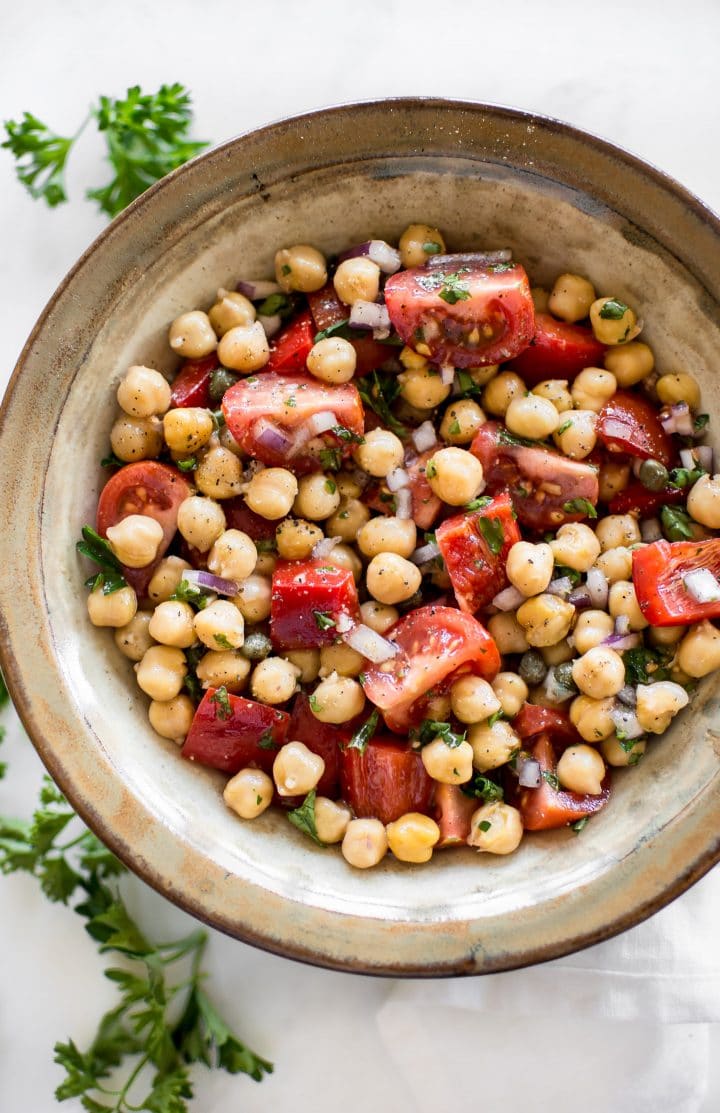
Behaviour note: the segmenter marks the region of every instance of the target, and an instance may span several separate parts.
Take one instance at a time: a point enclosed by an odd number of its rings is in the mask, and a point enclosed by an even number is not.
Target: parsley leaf
[[[357,749],[360,753],[364,753],[368,743],[377,730],[379,719],[379,712],[376,708],[364,723],[354,732],[348,745],[348,749]]]
[[[467,732],[458,733],[453,731],[450,723],[443,721],[437,721],[429,719],[424,719],[416,730],[411,733],[413,738],[422,747],[433,742],[436,738],[440,738],[449,748],[457,748],[466,740]]]
[[[53,132],[33,114],[25,112],[21,121],[5,121],[7,139],[0,145],[10,151],[17,161],[16,170],[17,177],[35,199],[42,198],[50,208],[67,201],[64,175],[67,159],[76,137],[63,137]]]
[[[284,317],[293,311],[293,304],[286,294],[282,293],[274,293],[265,298],[257,308],[258,315],[266,317],[271,317],[277,315]]]
[[[477,520],[477,526],[479,531],[484,538],[490,550],[494,555],[498,555],[502,550],[505,538],[502,523],[499,519],[480,517]]]
[[[258,742],[258,747],[262,750],[268,751],[271,750],[277,750],[280,748],[278,743],[274,739],[272,729],[268,728],[261,736]]]
[[[313,712],[318,712],[322,710],[322,706],[315,694],[310,694],[308,698],[309,706]]]
[[[342,454],[339,449],[331,448],[320,449],[319,456],[319,461],[324,471],[339,471],[342,466]]]
[[[359,444],[365,443],[365,437],[355,433],[346,427],[341,425],[337,425],[329,428],[328,433],[336,437],[344,443]]]
[[[390,407],[398,396],[401,388],[401,384],[397,376],[382,374],[377,371],[373,371],[372,375],[363,377],[357,384],[362,401],[380,416],[389,429],[401,438],[408,437],[408,429],[392,413]]]
[[[349,318],[345,318],[332,324],[325,329],[320,331],[315,334],[314,339],[315,344],[324,339],[331,337],[348,327],[349,323]]]
[[[709,422],[710,418],[709,414],[705,413],[702,413],[697,415],[694,421],[694,430],[697,435],[705,429]]]
[[[114,468],[118,469],[125,466],[125,462],[119,459],[112,451],[109,455],[101,459],[100,466],[106,468]]]
[[[226,635],[221,633],[219,634],[214,634],[213,639],[215,642],[221,649],[226,650],[233,651],[235,647],[231,644]]]
[[[288,813],[287,818],[296,828],[308,836],[320,846],[325,846],[318,836],[315,813],[316,789],[312,789],[299,807]]]
[[[587,498],[576,498],[563,503],[563,510],[569,514],[582,514],[594,520],[598,517],[596,508]]]
[[[175,590],[169,598],[174,601],[186,602],[200,610],[204,609],[208,603],[208,596],[198,585],[182,577]]]
[[[102,586],[103,594],[109,594],[128,586],[123,574],[121,564],[113,552],[108,542],[97,534],[95,530],[86,525],[81,528],[82,540],[76,543],[76,550],[99,566],[101,570],[98,574],[92,576],[85,582],[85,586],[93,589]]]
[[[686,512],[679,507],[666,505],[661,508],[661,517],[662,525],[668,540],[673,541],[692,539],[691,520]]]
[[[666,660],[665,656],[654,650],[648,648],[640,647],[625,651],[623,655],[623,663],[625,667],[625,685],[635,686],[639,684],[647,684],[654,680],[667,679],[668,673],[664,667]]]
[[[473,500],[469,503],[465,505],[464,509],[469,512],[478,510],[484,508],[492,502],[492,498],[489,496],[482,496]]]
[[[561,435],[570,428],[571,428],[573,424],[572,420],[568,419],[560,425],[556,432],[556,435]]]
[[[453,305],[460,301],[468,300],[471,296],[471,292],[465,283],[462,282],[459,274],[446,275],[442,286],[437,295],[448,304]]]
[[[198,465],[197,457],[192,456],[181,460],[178,460],[176,465],[181,472],[190,472],[196,470]]]
[[[589,817],[585,816],[570,825],[575,834],[580,834],[589,821]]]
[[[226,721],[232,718],[233,713],[227,689],[224,685],[217,688],[210,698],[209,702],[215,704],[215,712],[216,718],[222,721]]]
[[[475,773],[471,781],[461,785],[460,787],[464,794],[472,797],[481,799],[485,802],[500,801],[504,800],[504,793],[502,787],[496,782],[490,778],[479,773]]]
[[[459,421],[455,417],[448,427],[448,431],[451,436],[457,436],[461,434],[461,429]]]
[[[599,312],[600,319],[621,320],[628,310],[628,306],[617,298],[608,298],[604,303]]]
[[[560,783],[556,774],[550,771],[546,770],[541,773],[543,778],[556,792],[560,787]]]
[[[441,253],[442,249],[441,244],[435,241],[427,241],[422,244],[422,251],[428,255],[436,255]]]
[[[326,631],[336,627],[336,622],[329,613],[316,610],[312,611],[317,626],[320,631]]]
[[[537,441],[527,438],[521,437],[511,432],[502,425],[498,432],[498,440],[500,444],[527,447],[537,447]]]
[[[492,823],[487,820],[483,820],[478,823],[478,829],[484,833],[491,829]]]

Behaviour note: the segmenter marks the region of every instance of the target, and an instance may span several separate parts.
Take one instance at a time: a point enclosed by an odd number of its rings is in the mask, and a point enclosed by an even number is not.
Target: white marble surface
[[[716,81],[720,7],[714,0],[687,0],[681,7],[658,0],[607,0],[601,5],[517,0],[510,6],[478,0],[370,0],[352,7],[337,0],[248,3],[242,0],[158,1],[37,0],[31,5],[1,5],[0,103],[4,119],[30,109],[60,131],[72,132],[98,92],[117,95],[134,82],[153,89],[162,81],[182,80],[194,93],[198,135],[218,140],[284,115],[332,103],[384,95],[429,94],[489,100],[557,116],[622,144],[674,175],[716,209],[720,208]],[[403,1071],[413,1056],[392,1053],[393,1027],[377,1027],[377,1012],[393,989],[392,982],[326,973],[274,958],[219,936],[213,938],[209,963],[222,1005],[249,1042],[277,1061],[276,1075],[260,1087],[245,1078],[198,1076],[198,1113],[230,1109],[284,1113],[296,1110],[411,1113],[419,1107]],[[101,977],[101,962],[73,913],[47,903],[31,879],[0,878],[0,1109],[5,1113],[49,1113],[60,1071],[52,1065],[52,1043],[71,1034],[83,1045],[114,991]],[[0,151],[0,322],[0,394],[27,333],[55,285],[105,222],[81,196],[86,184],[103,182],[99,145],[89,132],[80,142],[68,175],[73,203],[53,212],[30,200],[14,180],[10,157]],[[474,1111],[477,1097],[454,1090],[452,1078],[477,1068],[480,1095],[483,1068],[506,1076],[505,1110],[537,1108],[543,1080],[519,1078],[511,1030],[505,1048],[494,1039],[492,1064],[467,1063],[450,1044],[437,1059],[437,1081],[447,1080],[448,1109]],[[10,776],[0,784],[0,813],[25,814],[31,808],[40,774],[39,763],[13,721],[3,755],[11,762]],[[128,896],[149,931],[181,925],[182,916],[132,879]],[[575,1084],[592,1084],[598,1049],[575,1044]],[[573,1025],[558,1020],[546,1074],[563,1075],[563,1037]],[[718,1077],[703,1100],[672,1113],[709,1113],[720,1105]],[[628,1074],[627,1103],[613,1104],[621,1112],[634,1106],[631,1057],[618,1068]]]

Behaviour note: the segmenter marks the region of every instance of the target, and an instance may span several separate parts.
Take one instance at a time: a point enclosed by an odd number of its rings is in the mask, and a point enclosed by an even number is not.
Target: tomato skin
[[[441,512],[443,503],[432,490],[425,474],[425,465],[438,449],[431,449],[403,464],[409,476],[409,486],[411,493],[411,513],[417,527],[423,530],[429,530]],[[394,511],[394,497],[384,482],[368,489],[363,497],[363,501],[371,508],[386,515],[392,515]]]
[[[652,403],[639,395],[619,390],[605,405],[599,413],[596,428],[597,437],[611,453],[623,452],[634,457],[657,459],[666,466],[670,465],[673,456],[672,443],[669,436],[662,427],[656,410]]]
[[[488,603],[509,583],[505,569],[508,554],[513,545],[522,539],[514,514],[509,493],[503,492],[484,508],[475,512],[467,512],[447,519],[436,529],[436,537],[460,610],[473,614]],[[502,546],[498,553],[494,554],[480,528],[480,519],[498,522],[502,531]]]
[[[323,331],[335,324],[348,318],[350,309],[341,303],[335,292],[333,284],[330,282],[320,290],[306,295],[317,332]],[[392,347],[374,339],[370,336],[350,339],[355,350],[357,359],[355,375],[360,378],[377,369],[393,355]]]
[[[436,849],[464,845],[471,831],[471,819],[474,812],[481,805],[481,801],[467,795],[456,785],[435,783],[433,815],[440,829],[440,839],[436,845]]]
[[[270,774],[278,750],[284,745],[287,738],[290,717],[287,713],[231,693],[227,694],[231,713],[227,720],[218,715],[222,708],[211,700],[217,690],[209,687],[197,708],[189,731],[181,751],[182,757],[233,775],[253,763]],[[265,735],[265,746],[259,745]]]
[[[602,784],[602,791],[599,795],[581,794],[562,789],[556,790],[543,779],[539,788],[521,790],[518,799],[518,806],[521,813],[524,829],[533,831],[559,828],[600,811],[608,802],[610,795],[610,772],[608,768]],[[531,749],[532,756],[539,762],[541,771],[554,773],[556,768],[555,753],[548,734],[540,734]]]
[[[208,356],[197,360],[186,360],[172,384],[171,393],[171,407],[176,408],[198,407],[209,408],[211,404],[209,389],[212,372],[221,366],[216,353],[212,353]]]
[[[393,731],[406,732],[413,721],[413,706],[448,677],[460,669],[473,672],[489,680],[493,679],[500,667],[500,656],[494,641],[485,628],[473,617],[451,607],[427,605],[410,612],[399,620],[385,636],[400,647],[398,655],[381,665],[369,665],[364,674],[364,690],[367,697],[382,711],[387,725]]]
[[[694,600],[684,586],[683,577],[693,570],[708,569],[716,578],[720,577],[720,537],[707,540],[671,542],[660,540],[632,552],[632,578],[641,612],[652,626],[685,625],[720,617],[720,602],[699,603]]]
[[[624,514],[633,513],[644,519],[655,516],[664,505],[674,505],[682,503],[685,498],[686,492],[679,488],[667,487],[662,491],[653,492],[644,487],[640,482],[636,481],[629,484],[627,488],[615,495],[609,503],[609,509],[612,514]]]
[[[580,744],[584,742],[565,711],[526,703],[518,714],[511,722],[512,727],[522,740],[532,739],[539,734],[548,734],[556,747],[564,749],[568,746]]]
[[[320,722],[313,714],[306,694],[301,694],[296,697],[291,713],[287,737],[290,740],[303,742],[312,752],[321,756],[325,762],[325,770],[317,786],[317,794],[335,799],[339,794],[340,746],[347,744],[352,736],[355,724],[347,723],[337,726]]]
[[[486,493],[495,494],[504,489],[509,491],[519,522],[537,532],[558,528],[561,524],[586,520],[587,516],[584,512],[569,512],[564,509],[565,503],[580,498],[596,506],[599,495],[598,473],[587,464],[571,460],[558,453],[539,447],[528,447],[507,442],[507,433],[501,423],[488,421],[480,427],[469,449],[482,462],[486,483]]]
[[[419,753],[408,746],[391,739],[375,738],[369,742],[364,752],[347,748],[341,751],[341,780],[342,794],[358,818],[377,818],[384,824],[392,822],[408,812],[419,812],[426,815],[429,811],[434,783],[425,770]]]
[[[515,371],[531,387],[547,379],[573,379],[586,367],[601,366],[606,347],[596,340],[591,329],[577,324],[570,324],[557,320],[548,314],[537,314],[535,319],[536,331],[528,347],[507,365],[507,369]]]
[[[422,341],[430,350],[432,362],[447,363],[460,368],[499,363],[518,355],[530,343],[535,331],[535,315],[527,274],[521,265],[499,268],[463,265],[439,267],[430,262],[420,267],[397,272],[387,279],[384,290],[386,304],[392,324],[405,343],[413,346],[418,343],[418,331],[422,330]],[[444,276],[457,274],[464,290],[469,291],[470,296],[450,304],[440,296]]]
[[[123,575],[140,596],[144,594],[155,569],[175,536],[179,506],[191,493],[191,486],[178,470],[161,463],[147,460],[125,465],[108,480],[100,495],[97,510],[96,530],[103,538],[110,527],[132,514],[139,514],[151,517],[161,525],[163,534],[155,560],[145,568],[134,569],[123,566]]]
[[[263,370],[280,372],[305,371],[307,357],[313,345],[316,330],[310,310],[306,309],[289,323],[274,339],[270,347],[270,359]]]
[[[335,621],[341,614],[356,623],[360,617],[358,597],[352,572],[333,566],[331,556],[322,560],[296,561],[278,561],[272,579],[270,630],[273,645],[283,649],[302,649],[333,644],[338,635],[335,625],[323,630],[318,625],[314,612],[326,614]]]
[[[246,533],[253,541],[267,541],[274,540],[278,525],[286,519],[276,520],[269,520],[257,514],[250,509],[242,496],[237,496],[223,501],[222,505],[225,515],[227,528],[239,530]]]

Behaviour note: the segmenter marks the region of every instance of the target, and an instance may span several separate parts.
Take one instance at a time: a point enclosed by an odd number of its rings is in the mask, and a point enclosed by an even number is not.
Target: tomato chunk
[[[596,428],[598,438],[610,452],[621,452],[635,457],[655,459],[669,467],[673,453],[669,435],[664,431],[655,408],[651,402],[636,394],[618,391],[599,412]]]
[[[341,615],[354,623],[360,620],[358,597],[352,572],[333,565],[331,556],[323,560],[295,561],[279,561],[273,573],[272,586],[270,627],[273,644],[282,649],[299,649],[333,644],[338,635],[336,624]]]
[[[316,330],[310,310],[306,309],[283,329],[271,343],[269,360],[263,371],[305,371],[307,357],[313,345]]]
[[[424,768],[420,754],[404,744],[388,739],[371,739],[363,754],[357,749],[345,749],[341,751],[341,783],[343,796],[351,806],[356,817],[374,817],[386,824],[409,812],[429,813],[433,783]]]
[[[209,391],[212,372],[220,366],[219,360],[215,352],[199,360],[186,360],[172,384],[171,395],[171,407],[178,408],[197,407],[210,408],[210,395]]]
[[[350,741],[356,724],[352,722],[337,726],[321,722],[313,715],[307,695],[303,694],[296,697],[291,713],[287,739],[301,741],[314,753],[319,754],[325,762],[325,770],[317,786],[318,795],[336,798],[339,794],[340,748]]]
[[[409,488],[411,492],[411,513],[417,527],[423,530],[429,530],[441,512],[443,504],[439,497],[432,490],[425,474],[425,465],[437,450],[431,449],[418,456],[412,456],[404,465],[409,477]],[[395,497],[389,490],[387,484],[383,483],[368,489],[364,496],[365,503],[371,508],[387,515],[395,514]]]
[[[332,386],[296,372],[286,374],[264,372],[241,380],[226,392],[222,401],[222,408],[229,430],[245,452],[270,466],[290,466],[295,473],[318,469],[321,465],[318,457],[306,448],[308,442],[318,440],[308,428],[308,421],[320,413],[334,415],[336,423],[360,437],[365,429],[363,407],[357,388],[351,383]],[[352,450],[352,443],[327,432],[322,435],[322,440],[345,456]]]
[[[307,295],[316,330],[319,332],[348,319],[350,310],[340,301],[335,292],[333,284],[330,282],[320,290]],[[366,375],[382,366],[393,354],[392,348],[387,345],[368,336],[350,337],[350,342],[355,349],[357,361],[355,374],[359,377]]]
[[[567,712],[559,709],[550,708],[526,703],[518,714],[512,721],[512,727],[522,740],[532,739],[539,734],[548,734],[555,746],[563,749],[571,745],[581,744],[583,740],[572,723]]]
[[[177,469],[154,461],[147,460],[127,465],[116,472],[107,482],[100,495],[97,511],[97,532],[105,538],[108,529],[130,515],[143,515],[151,517],[161,525],[164,533],[155,560],[145,568],[136,569],[123,567],[123,574],[139,595],[143,595],[155,569],[175,536],[179,506],[191,493],[191,486]]]
[[[706,569],[720,580],[720,537],[704,541],[691,541],[669,542],[662,539],[632,552],[632,577],[639,605],[643,615],[652,626],[685,625],[720,617],[720,602],[699,603],[693,598],[684,585],[684,577],[693,570]]]
[[[607,804],[610,794],[610,773],[608,768],[602,784],[602,792],[598,795],[582,794],[563,789],[556,789],[543,778],[540,787],[532,789],[523,789],[519,795],[519,806],[524,828],[528,830],[541,830],[558,828],[595,814]],[[554,773],[557,765],[553,747],[548,734],[540,734],[532,748],[532,755],[539,763],[542,772]]]
[[[254,541],[265,541],[274,540],[277,528],[281,520],[269,520],[257,514],[249,508],[241,495],[231,499],[223,500],[222,505],[225,514],[227,528],[243,531]]]
[[[522,537],[514,516],[511,497],[505,492],[495,497],[488,505],[477,511],[461,514],[445,520],[436,530],[436,538],[460,609],[471,614],[489,603],[508,583],[505,567],[509,551]]]
[[[612,514],[636,514],[641,518],[648,518],[656,515],[664,505],[674,505],[684,502],[686,492],[679,488],[667,487],[659,492],[651,492],[638,481],[629,484],[625,489],[614,496],[609,504],[609,509]]]
[[[500,657],[495,643],[483,625],[469,615],[450,607],[429,605],[415,609],[399,620],[386,636],[399,647],[400,653],[381,665],[371,665],[365,670],[364,689],[366,696],[381,710],[390,729],[400,732],[406,731],[413,720],[413,705],[427,695],[429,691],[460,669],[473,672],[491,681],[500,668]]]
[[[437,783],[435,787],[433,815],[440,829],[440,838],[437,844],[437,849],[465,844],[471,830],[471,817],[481,803],[478,799],[468,796],[456,785]]]
[[[184,758],[233,774],[253,763],[270,773],[277,752],[286,742],[290,716],[284,712],[234,694],[226,694],[229,712],[225,708],[225,698],[221,702],[216,699],[216,689],[209,687],[198,706],[181,752]]]
[[[544,448],[518,445],[499,422],[486,422],[479,429],[469,449],[482,462],[486,483],[486,492],[493,494],[507,488],[520,523],[536,531],[555,529],[567,522],[575,522],[588,518],[585,502],[595,506],[599,496],[598,472],[590,465],[571,460],[560,454]],[[566,505],[582,499],[575,510],[566,509]]]
[[[509,363],[507,367],[522,377],[528,386],[534,386],[546,379],[559,379],[572,380],[586,367],[601,366],[605,346],[596,340],[590,328],[557,320],[548,314],[537,314],[535,320],[535,334],[526,349]]]

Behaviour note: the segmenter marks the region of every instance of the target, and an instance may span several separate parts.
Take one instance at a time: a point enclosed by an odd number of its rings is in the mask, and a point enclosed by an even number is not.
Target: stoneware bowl
[[[612,804],[577,837],[571,830],[532,835],[507,860],[464,851],[438,853],[430,865],[409,868],[388,858],[375,871],[354,872],[337,852],[314,847],[275,811],[250,824],[241,822],[222,805],[220,776],[182,761],[174,744],[155,736],[148,723],[146,701],[108,631],[90,627],[74,544],[83,523],[93,520],[119,378],[136,361],[175,370],[165,342],[168,322],[184,309],[210,304],[217,288],[243,276],[272,275],[273,252],[281,245],[310,241],[329,253],[371,236],[395,241],[410,220],[440,226],[451,249],[510,247],[539,284],[566,270],[589,274],[599,290],[619,295],[638,309],[661,369],[689,369],[699,378],[713,430],[720,422],[714,374],[720,343],[720,225],[699,202],[667,177],[605,142],[554,121],[479,104],[413,99],[345,106],[287,120],[221,145],[156,185],[109,226],[60,285],[24,349],[1,412],[0,466],[4,528],[0,533],[1,663],[20,714],[46,766],[91,828],[138,874],[176,904],[231,935],[280,954],[341,970],[428,976],[493,972],[560,956],[629,928],[685,890],[720,858],[720,742],[717,683],[708,679],[673,729],[650,745],[640,768],[616,774]]]

